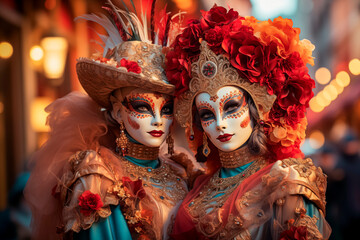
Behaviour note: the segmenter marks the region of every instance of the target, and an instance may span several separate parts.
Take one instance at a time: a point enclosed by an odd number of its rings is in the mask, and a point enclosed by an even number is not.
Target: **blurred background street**
[[[22,192],[29,174],[28,158],[47,140],[48,128],[45,124],[46,118],[45,107],[56,99],[64,96],[72,91],[83,91],[77,79],[75,67],[77,58],[89,56],[100,49],[96,42],[99,38],[94,31],[105,33],[98,25],[81,21],[74,21],[74,18],[83,14],[100,12],[106,0],[0,0],[0,239],[29,239],[30,213],[22,197]],[[315,66],[309,66],[310,75],[316,82],[313,99],[307,112],[308,124],[306,139],[302,145],[302,149],[306,156],[312,158],[317,166],[321,166],[328,177],[327,202],[326,218],[334,230],[330,239],[351,239],[360,225],[360,54],[360,0],[218,0],[157,0],[157,5],[164,6],[173,13],[181,10],[187,12],[186,18],[199,17],[201,9],[208,10],[215,4],[236,9],[242,16],[252,15],[261,20],[273,19],[279,16],[292,19],[295,27],[301,28],[300,39],[308,39],[316,46],[313,55],[315,59]],[[122,7],[122,0],[112,0],[115,5]],[[137,9],[140,9],[140,1],[133,0]],[[123,0],[127,5],[131,5],[129,0]]]

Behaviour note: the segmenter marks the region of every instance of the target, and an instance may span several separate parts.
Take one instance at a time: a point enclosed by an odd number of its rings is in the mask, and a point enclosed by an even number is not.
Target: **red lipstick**
[[[226,142],[230,140],[234,134],[226,134],[222,135],[219,135],[217,138],[218,140],[222,142]]]
[[[154,137],[161,137],[164,133],[164,132],[160,130],[156,131],[158,130],[154,130],[149,132],[148,133]]]

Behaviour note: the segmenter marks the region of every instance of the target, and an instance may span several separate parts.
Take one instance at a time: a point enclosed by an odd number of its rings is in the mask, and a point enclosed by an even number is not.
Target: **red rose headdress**
[[[102,55],[95,54],[90,58],[79,58],[76,66],[77,74],[81,84],[90,97],[103,107],[107,108],[110,107],[109,95],[116,89],[131,86],[143,88],[167,94],[173,94],[174,90],[174,86],[168,82],[163,67],[165,58],[163,51],[163,47],[170,45],[173,40],[173,33],[178,32],[179,24],[175,22],[176,17],[180,20],[181,12],[172,16],[164,9],[155,16],[155,0],[152,1],[150,15],[150,28],[148,28],[146,13],[142,13],[141,20],[125,6],[126,11],[120,9],[116,7],[108,0],[109,7],[103,7],[109,14],[109,16],[102,14],[97,15],[93,14],[87,14],[76,18],[95,22],[101,25],[107,31],[108,36],[98,34],[103,42],[103,46],[104,50]]]
[[[167,78],[175,87],[175,94],[177,101],[175,108],[175,117],[182,126],[192,128],[192,108],[194,97],[200,92],[207,92],[211,95],[223,86],[229,85],[238,86],[248,92],[253,99],[258,110],[261,120],[265,122],[264,129],[268,139],[269,150],[274,154],[274,159],[283,159],[289,157],[301,157],[300,144],[304,138],[307,123],[305,113],[313,94],[312,90],[315,86],[314,80],[310,77],[306,63],[313,64],[312,52],[315,47],[307,40],[299,40],[300,29],[293,28],[291,19],[276,18],[272,21],[260,21],[253,17],[240,17],[237,12],[231,9],[228,12],[225,8],[214,5],[209,11],[202,11],[202,18],[198,20],[191,20],[181,34],[177,36],[172,46],[172,50],[167,55]]]

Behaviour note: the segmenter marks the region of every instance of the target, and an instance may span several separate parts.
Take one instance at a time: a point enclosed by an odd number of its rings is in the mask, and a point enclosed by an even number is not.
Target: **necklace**
[[[220,169],[212,176],[208,182],[199,193],[199,194],[187,207],[188,211],[196,225],[196,229],[208,237],[211,237],[220,232],[222,227],[221,208],[232,193],[245,179],[265,166],[266,162],[262,157],[252,163],[250,166],[241,173],[231,177],[225,178],[220,178],[219,173]]]
[[[222,167],[227,168],[236,168],[242,166],[255,160],[258,156],[255,156],[251,154],[247,146],[246,146],[230,152],[226,152],[219,150],[219,154],[220,160]]]
[[[137,159],[144,160],[153,160],[158,158],[159,154],[159,147],[149,147],[141,144],[137,144],[130,141],[128,141],[127,146],[127,151],[126,155]]]

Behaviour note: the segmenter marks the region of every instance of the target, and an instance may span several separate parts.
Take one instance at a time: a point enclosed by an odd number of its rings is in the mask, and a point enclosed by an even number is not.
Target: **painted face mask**
[[[171,125],[173,121],[173,98],[169,95],[157,93],[151,91],[147,91],[143,89],[136,88],[126,95],[122,103],[123,106],[120,111],[121,119],[124,123],[127,133],[135,140],[144,145],[151,147],[159,147],[167,137]]]
[[[248,106],[243,92],[239,87],[227,86],[219,89],[217,93],[217,97],[216,101],[213,101],[208,93],[201,93],[196,97],[195,101],[198,113],[200,117],[202,128],[212,143],[220,150],[227,152],[235,150],[243,145],[249,138],[253,129]]]

